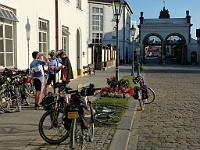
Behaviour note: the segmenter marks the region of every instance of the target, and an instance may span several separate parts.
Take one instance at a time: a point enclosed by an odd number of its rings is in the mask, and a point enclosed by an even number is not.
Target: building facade
[[[107,45],[111,45],[116,46],[116,22],[114,18],[112,4],[113,0],[88,0],[89,6],[89,43],[94,45],[94,49],[98,49],[99,45],[101,47],[107,47]],[[132,12],[128,4],[127,4],[125,0],[122,7],[122,13],[119,22],[119,28],[118,26],[119,32],[119,51],[120,53],[119,58],[121,63],[129,63],[131,58],[130,53],[131,49],[130,38],[130,34],[131,18]]]
[[[49,51],[53,49],[56,50],[64,49],[69,57],[71,61],[72,66],[75,78],[81,74],[82,66],[88,64],[87,52],[88,26],[88,0],[34,0],[34,2],[30,0],[22,0],[18,1],[14,0],[1,0],[0,5],[0,68],[6,67],[11,68],[15,67],[21,69],[25,69],[29,67],[29,64],[32,60],[32,52],[36,50],[46,54],[47,56]]]
[[[139,29],[139,41],[141,56],[142,61],[145,63],[145,57],[148,56],[155,55],[160,56],[161,60],[160,63],[167,63],[165,59],[170,59],[177,62],[181,64],[199,64],[200,60],[200,52],[198,46],[197,41],[191,38],[191,28],[192,26],[191,21],[191,17],[188,10],[187,9],[185,18],[170,18],[170,15],[168,10],[163,7],[163,10],[160,11],[160,14],[158,19],[144,19],[143,14],[143,12],[141,12],[140,19],[140,24],[138,25]]]

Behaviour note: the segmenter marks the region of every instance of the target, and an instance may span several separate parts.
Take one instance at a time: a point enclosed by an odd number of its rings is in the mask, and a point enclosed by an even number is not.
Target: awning
[[[10,20],[17,22],[18,22],[18,20],[13,12],[2,8],[0,8],[0,18],[2,18]]]

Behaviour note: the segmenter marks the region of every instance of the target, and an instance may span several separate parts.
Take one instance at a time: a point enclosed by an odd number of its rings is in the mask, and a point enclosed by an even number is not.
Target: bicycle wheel
[[[95,130],[94,132],[95,128],[94,123],[95,122],[94,119],[95,121],[94,114],[94,110],[92,106],[90,104],[91,115],[90,128],[88,130],[89,136],[89,140],[91,143],[94,139],[94,134]]]
[[[65,129],[63,122],[63,110],[61,109],[56,109],[58,110],[52,109],[44,113],[39,122],[39,131],[40,135],[44,141],[45,140],[47,143],[52,144],[59,144],[65,140],[69,137],[69,131]]]
[[[33,97],[35,97],[35,88],[34,87],[31,83],[27,82],[29,83],[25,83],[26,88],[28,95],[28,96]]]
[[[75,142],[76,138],[75,140],[76,136],[77,124],[76,126],[77,122],[77,118],[74,118],[72,121],[70,129],[70,147],[72,150],[75,149],[75,144],[76,146]]]
[[[15,92],[12,90],[6,89],[1,91],[1,98],[0,102],[1,108],[2,108],[4,112],[11,112],[9,113],[16,112],[20,112],[21,110],[21,99],[20,94],[18,88],[17,89],[16,87]]]
[[[107,108],[108,108],[116,112],[120,112],[125,110],[123,109],[128,109],[128,107],[126,106],[122,106],[114,104],[107,104],[103,105]]]
[[[100,112],[96,114],[95,115],[95,121],[105,124],[110,125],[119,125],[117,124],[121,123],[121,118],[118,116],[117,115],[115,112]]]
[[[145,99],[144,103],[147,104],[148,104],[152,103],[155,99],[155,93],[153,89],[149,87],[148,88],[147,92],[148,94],[148,99]]]

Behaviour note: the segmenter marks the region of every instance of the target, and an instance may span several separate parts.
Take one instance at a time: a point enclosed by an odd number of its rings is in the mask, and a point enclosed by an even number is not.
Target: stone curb
[[[109,150],[125,150],[127,149],[130,135],[132,126],[133,124],[134,116],[134,112],[137,102],[137,101],[132,98],[130,98],[128,105],[129,108],[125,112],[123,116],[122,117],[122,123],[118,125],[117,130],[110,145]]]

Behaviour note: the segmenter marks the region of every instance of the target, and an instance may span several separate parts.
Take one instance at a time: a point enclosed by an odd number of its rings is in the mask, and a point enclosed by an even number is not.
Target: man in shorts
[[[35,87],[36,92],[35,95],[35,110],[39,109],[40,105],[40,102],[42,94],[44,83],[44,71],[43,66],[49,62],[46,56],[43,54],[37,51],[34,51],[32,54],[32,56],[34,60],[31,62],[30,67],[30,72],[32,79],[32,81]],[[41,56],[43,56],[44,60],[44,61],[39,60],[40,55]]]
[[[50,55],[48,66],[48,75],[47,82],[45,86],[44,94],[47,95],[48,93],[48,89],[49,85],[53,82],[53,84],[54,96],[56,93],[56,88],[54,86],[55,83],[58,82],[58,72],[60,71],[55,71],[55,68],[59,67],[59,65],[61,62],[62,61],[58,58],[56,58],[56,52],[53,50],[51,50],[49,54]]]

